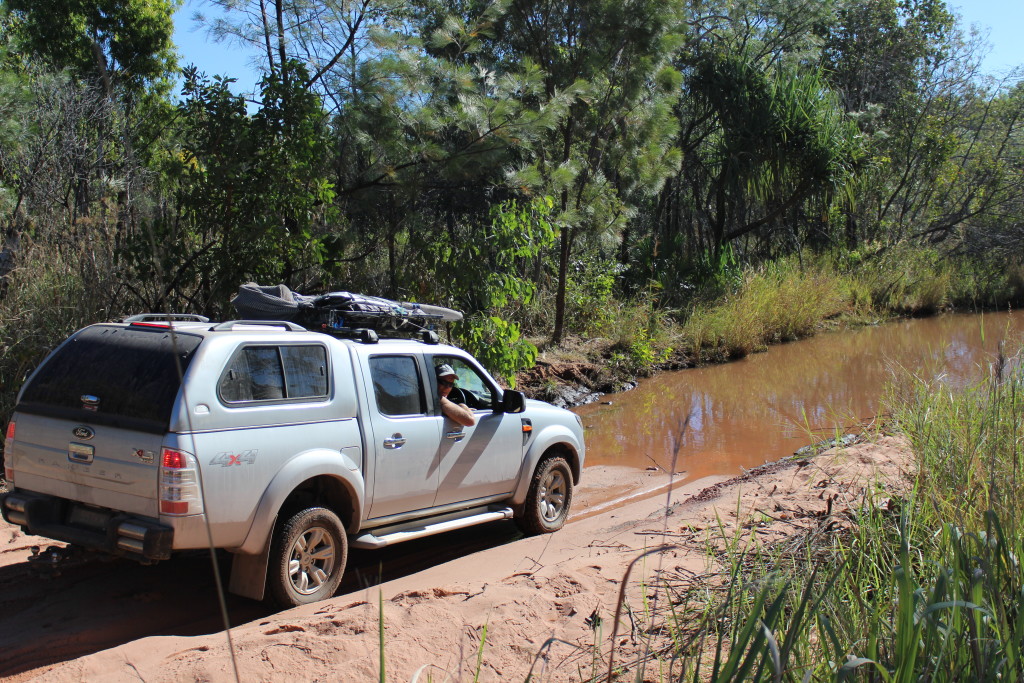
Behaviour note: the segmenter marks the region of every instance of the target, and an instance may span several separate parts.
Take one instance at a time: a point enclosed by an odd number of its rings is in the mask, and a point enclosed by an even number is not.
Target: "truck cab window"
[[[381,414],[391,416],[423,415],[426,410],[419,370],[414,358],[407,356],[376,356],[369,359],[369,363],[377,406]]]

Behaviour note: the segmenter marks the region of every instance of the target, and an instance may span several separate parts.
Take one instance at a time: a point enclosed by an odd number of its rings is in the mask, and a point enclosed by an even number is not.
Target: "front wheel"
[[[534,473],[526,500],[515,520],[524,532],[532,534],[550,533],[558,530],[564,525],[569,511],[573,493],[571,471],[565,459],[556,455],[541,461]]]
[[[331,597],[337,589],[343,574],[347,556],[347,539],[342,523],[335,513],[325,508],[315,507],[298,512],[286,520],[280,527],[274,538],[269,559],[268,586],[271,598],[278,605],[285,608],[311,603]]]

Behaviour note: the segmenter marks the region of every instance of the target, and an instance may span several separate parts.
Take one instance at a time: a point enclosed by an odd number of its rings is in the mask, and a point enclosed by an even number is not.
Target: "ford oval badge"
[[[78,425],[73,430],[73,434],[77,439],[88,440],[92,438],[95,434],[93,429],[84,425]]]

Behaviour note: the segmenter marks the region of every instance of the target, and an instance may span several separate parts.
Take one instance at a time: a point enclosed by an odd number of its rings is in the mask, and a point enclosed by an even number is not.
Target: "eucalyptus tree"
[[[960,122],[980,94],[974,80],[977,75],[971,45],[963,41],[954,16],[942,0],[883,0],[867,3],[848,0],[840,4],[836,20],[822,32],[824,43],[821,62],[830,83],[841,95],[846,110],[857,120],[870,155],[870,169],[858,187],[858,208],[847,213],[847,238],[851,246],[859,241],[899,242],[926,223],[936,183],[957,154]]]
[[[916,236],[932,240],[953,242],[958,251],[1001,264],[1010,269],[1019,269],[1024,255],[1024,81],[1019,68],[1016,77],[991,89],[987,98],[979,96],[963,122],[963,133],[955,156],[958,162],[938,181],[937,195],[944,198],[941,212],[937,212]]]

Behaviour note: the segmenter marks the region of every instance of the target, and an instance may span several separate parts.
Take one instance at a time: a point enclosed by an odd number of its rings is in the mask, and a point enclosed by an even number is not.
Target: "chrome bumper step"
[[[425,519],[417,520],[375,529],[362,534],[351,541],[351,547],[362,549],[377,549],[396,543],[420,538],[489,522],[513,518],[513,509],[506,506],[488,506],[483,508],[476,508]]]

